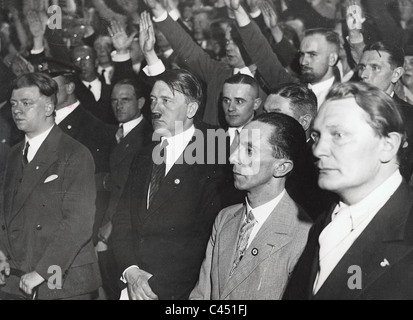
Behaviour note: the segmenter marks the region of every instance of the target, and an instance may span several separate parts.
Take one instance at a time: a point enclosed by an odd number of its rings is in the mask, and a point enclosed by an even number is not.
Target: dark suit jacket
[[[135,156],[141,152],[143,148],[150,144],[152,141],[152,127],[145,118],[121,141],[121,142],[114,147],[110,155],[110,178],[106,186],[110,193],[110,198],[107,210],[102,222],[101,226],[112,220],[112,218],[115,213],[129,175],[131,164]]]
[[[307,245],[299,261],[296,266],[283,298],[287,300],[315,299],[319,300],[324,299],[333,300],[342,299],[346,300],[359,299],[377,300],[390,299],[413,299],[413,272],[411,266],[413,262],[413,237],[411,231],[413,227],[413,189],[403,182],[386,204],[379,211],[373,219],[349,249],[326,280],[315,296],[312,295],[313,286],[318,270],[318,262],[319,246],[318,239],[321,232],[331,220],[332,209],[317,221],[310,231]],[[350,266],[360,266],[362,273],[362,288],[350,290],[348,286],[348,282],[353,273],[348,272]],[[390,265],[383,264],[385,258]]]
[[[99,80],[102,84],[101,95],[99,101],[96,101],[93,94],[83,83],[79,78],[76,82],[75,94],[76,96],[82,104],[84,108],[94,115],[96,117],[105,123],[110,124],[117,124],[117,121],[114,115],[111,105],[111,100],[112,86],[106,84],[104,79],[100,76]]]
[[[405,179],[408,182],[413,172],[413,105],[410,104],[401,99],[394,93],[393,99],[398,105],[402,114],[404,121],[407,134],[408,145],[407,149],[405,162],[401,166],[400,170],[402,175]]]
[[[8,146],[2,143],[0,143],[0,187],[3,180],[3,176],[6,164],[7,157],[10,149],[9,148]]]
[[[160,188],[153,199],[153,203],[147,210],[147,198],[153,162],[152,157],[153,143],[134,159],[129,176],[116,213],[113,218],[113,230],[111,238],[112,248],[121,272],[131,265],[136,265],[153,275],[149,280],[149,284],[159,299],[175,300],[180,299],[187,299],[197,281],[200,268],[215,217],[222,208],[219,200],[222,177],[218,166],[198,163],[188,164],[185,159],[178,159],[161,183]],[[194,146],[193,139],[186,149],[191,151]],[[206,153],[202,157],[206,160]]]
[[[27,273],[35,271],[47,280],[52,275],[48,270],[51,265],[61,267],[63,278],[63,289],[49,289],[46,281],[39,286],[38,295],[39,299],[59,299],[72,297],[89,293],[98,289],[100,285],[100,276],[96,257],[91,239],[95,205],[94,165],[92,156],[86,148],[65,134],[56,125],[41,146],[33,160],[23,168],[22,157],[23,142],[12,148],[8,158],[5,177],[4,200],[0,216],[0,248],[9,258],[11,266]],[[18,293],[18,283],[13,286],[8,282],[3,291]]]
[[[96,201],[96,212],[95,221],[97,222],[94,227],[93,238],[94,243],[97,243],[97,234],[100,223],[107,208],[109,201],[109,192],[103,188],[103,183],[104,177],[110,172],[109,159],[111,150],[116,144],[115,137],[110,135],[113,128],[94,117],[91,113],[84,109],[83,105],[79,105],[76,109],[65,118],[59,125],[63,132],[67,134],[88,148],[93,157],[95,165],[95,177],[97,194]]]

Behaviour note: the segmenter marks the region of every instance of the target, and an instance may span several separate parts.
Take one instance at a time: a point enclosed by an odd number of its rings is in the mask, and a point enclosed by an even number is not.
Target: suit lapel
[[[373,219],[349,249],[340,261],[317,293],[314,298],[319,299],[343,299],[347,300],[352,299],[357,299],[361,295],[390,268],[413,250],[412,246],[401,245],[405,239],[405,229],[410,210],[413,205],[413,197],[404,181],[402,184],[385,205],[379,211]],[[348,280],[352,274],[348,268],[355,265],[361,267],[362,273],[362,290],[351,290],[348,286]]]
[[[19,188],[19,192],[17,193],[13,202],[13,206],[10,220],[12,220],[18,213],[24,205],[27,199],[39,183],[40,180],[50,166],[52,164],[58,159],[57,154],[57,149],[61,135],[61,132],[56,125],[49,134],[39,149],[34,158],[24,169],[23,174],[22,181]]]
[[[295,224],[294,220],[298,214],[296,206],[289,196],[285,194],[258,232],[248,248],[244,256],[235,270],[232,276],[228,281],[222,294],[221,298],[224,299],[240,284],[262,263],[273,254],[282,248],[292,240],[290,235],[291,229]],[[238,223],[238,232],[232,234],[237,234],[236,240],[238,239],[239,227]],[[236,243],[235,241],[233,252],[235,253]],[[243,212],[245,215],[245,207]],[[231,265],[232,268],[232,260]]]

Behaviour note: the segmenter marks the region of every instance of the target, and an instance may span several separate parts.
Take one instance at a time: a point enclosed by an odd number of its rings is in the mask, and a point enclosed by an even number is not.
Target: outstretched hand
[[[124,53],[128,51],[132,43],[135,36],[136,36],[137,32],[135,32],[128,37],[124,28],[120,22],[112,20],[109,28],[108,29],[109,35],[111,36],[113,45],[117,52],[120,53]]]
[[[362,29],[362,25],[365,21],[366,20],[363,16],[363,11],[361,7],[361,6],[354,2],[350,2],[346,9],[346,20],[347,26],[349,30],[360,30]]]
[[[156,42],[154,30],[150,15],[148,12],[145,11],[141,13],[140,20],[139,42],[141,49],[144,54],[146,54],[154,50],[155,42]]]
[[[262,1],[259,5],[259,7],[263,15],[263,18],[266,25],[269,29],[275,28],[277,26],[278,22],[278,17],[275,11],[270,4],[266,1]]]
[[[234,10],[238,10],[240,6],[240,0],[224,0],[225,4],[229,9]]]

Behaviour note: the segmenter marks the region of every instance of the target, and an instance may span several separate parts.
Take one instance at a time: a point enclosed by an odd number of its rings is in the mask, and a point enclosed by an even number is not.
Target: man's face
[[[127,84],[114,85],[115,86],[112,92],[111,100],[112,108],[116,118],[119,123],[125,123],[138,118],[141,114],[141,109],[144,104],[140,104],[135,94],[135,90],[131,85]]]
[[[247,84],[231,84],[225,83],[223,89],[223,97],[222,104],[227,124],[231,127],[240,127],[244,125],[250,121],[254,116],[254,111],[258,108],[260,104],[260,100],[258,98],[258,94],[255,89],[251,86]]]
[[[267,97],[267,98],[264,104],[264,111],[267,112],[276,112],[288,115],[294,118],[296,118],[290,103],[290,100],[277,94],[272,94]]]
[[[393,90],[392,81],[397,81],[399,79],[394,77],[394,70],[389,62],[389,54],[386,52],[371,50],[373,51],[366,51],[363,53],[359,63],[359,70],[358,74],[362,82],[368,83],[390,94]]]
[[[273,146],[269,143],[269,139],[273,130],[271,125],[254,121],[252,121],[244,127],[239,136],[239,144],[230,156],[230,163],[233,164],[234,184],[238,190],[244,190],[256,194],[264,192],[273,192],[270,182],[273,178],[277,163],[281,160],[275,158]]]
[[[95,49],[97,55],[97,59],[100,65],[104,66],[112,63],[111,56],[111,47],[110,38],[109,40],[105,38],[99,38],[95,41],[94,46],[94,51]]]
[[[302,82],[315,84],[316,83],[326,80],[329,76],[328,72],[330,68],[330,56],[332,52],[332,45],[328,43],[325,39],[323,35],[316,34],[304,37],[301,43],[300,48],[300,62]]]
[[[73,56],[73,60],[75,65],[79,68],[81,72],[80,76],[82,80],[88,81],[92,81],[96,79],[98,75],[97,72],[95,56],[94,55],[91,48],[83,47],[78,47],[74,49]]]
[[[405,71],[402,77],[402,80],[403,84],[411,90],[413,87],[413,56],[406,56],[404,60],[404,67]]]
[[[334,192],[341,196],[350,194],[357,195],[364,195],[372,190],[371,187],[379,173],[381,166],[380,151],[383,149],[382,144],[382,140],[368,123],[369,117],[367,113],[361,108],[357,104],[354,98],[347,98],[339,100],[328,100],[320,108],[315,120],[312,135],[314,141],[313,150],[313,154],[318,159],[316,164],[319,169],[319,174],[318,183],[321,188]]]
[[[237,45],[233,40],[231,34],[232,27],[228,26],[226,30],[225,35],[226,45],[225,45],[227,60],[228,58],[228,64],[233,68],[242,68],[246,66],[238,46]]]
[[[195,106],[186,99],[185,95],[177,91],[172,91],[170,87],[163,81],[157,81],[154,86],[151,93],[151,101],[152,123],[154,131],[162,136],[169,137],[180,133],[181,129],[186,130],[192,125],[195,114],[197,110],[197,105]]]
[[[43,132],[47,129],[49,123],[47,119],[53,115],[54,108],[49,98],[42,95],[41,94],[38,87],[27,87],[13,90],[10,102],[12,107],[12,117],[18,129],[26,133],[29,138],[35,137]]]

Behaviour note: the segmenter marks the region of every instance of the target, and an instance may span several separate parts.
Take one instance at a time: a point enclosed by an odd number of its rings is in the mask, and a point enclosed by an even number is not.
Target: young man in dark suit
[[[321,188],[336,193],[341,201],[322,215],[311,229],[306,247],[295,268],[284,295],[284,299],[348,300],[357,299],[375,300],[392,299],[413,299],[411,268],[413,261],[413,244],[411,235],[413,216],[413,191],[404,180],[399,169],[404,157],[406,136],[402,115],[394,101],[382,91],[368,84],[348,82],[333,87],[315,119],[312,135],[314,142],[313,151],[319,171],[318,183]]]
[[[113,231],[111,237],[111,244],[124,281],[127,285],[130,299],[187,299],[196,283],[213,222],[220,209],[220,189],[224,179],[217,164],[208,164],[207,155],[210,151],[206,142],[207,133],[202,124],[194,123],[194,119],[202,100],[201,83],[186,70],[170,70],[163,73],[156,81],[151,93],[152,124],[156,134],[161,137],[161,143],[157,141],[137,155],[132,163],[128,179],[113,220]]]
[[[12,148],[7,161],[0,221],[0,260],[1,284],[5,284],[3,291],[16,294],[20,293],[19,288],[30,296],[36,287],[39,299],[92,299],[96,294],[101,282],[96,255],[91,240],[95,208],[96,187],[94,180],[94,163],[90,152],[82,145],[64,133],[55,123],[55,110],[58,87],[57,83],[47,75],[39,73],[29,73],[17,79],[14,84],[11,100],[13,118],[19,130],[25,131],[25,140]],[[20,279],[4,277],[2,271],[7,277],[11,268],[20,269],[24,274]],[[60,275],[55,281],[48,279],[53,275],[55,269]]]
[[[110,192],[108,207],[101,220],[98,221],[99,228],[97,248],[104,287],[107,295],[108,299],[119,299],[118,272],[110,244],[110,237],[112,230],[112,219],[115,213],[128,178],[132,161],[137,154],[152,141],[152,127],[142,114],[142,109],[145,104],[145,98],[141,89],[132,79],[124,79],[117,82],[114,86],[111,103],[115,115],[119,123],[117,131],[113,133],[113,137],[116,137],[117,143],[110,154],[110,173],[105,180],[105,189]]]

